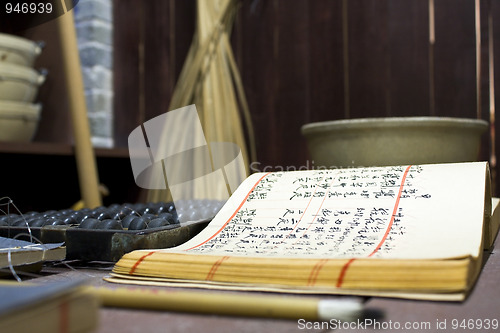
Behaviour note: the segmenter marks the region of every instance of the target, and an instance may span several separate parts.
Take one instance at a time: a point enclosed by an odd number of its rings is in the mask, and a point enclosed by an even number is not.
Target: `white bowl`
[[[0,33],[0,63],[8,63],[20,65],[22,66],[33,67],[36,58],[41,54],[42,48],[41,43],[38,43],[25,38],[10,34]]]
[[[302,126],[302,133],[307,140],[308,148],[315,165],[328,168],[420,164],[476,161],[479,157],[482,136],[488,128],[488,124],[485,120],[445,117],[391,117],[387,118],[372,118],[350,119],[312,123]]]
[[[32,140],[38,127],[42,106],[39,104],[0,101],[0,141],[5,141],[28,142]]]
[[[32,103],[36,98],[39,86],[45,82],[46,74],[37,71],[29,67],[10,64],[0,63],[0,100]]]

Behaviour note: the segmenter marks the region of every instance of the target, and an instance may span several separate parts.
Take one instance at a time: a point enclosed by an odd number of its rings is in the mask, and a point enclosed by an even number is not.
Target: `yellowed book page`
[[[354,169],[316,170],[252,174],[235,192],[210,224],[198,235],[189,241],[177,247],[160,251],[227,256],[256,256],[298,258],[375,258],[430,259],[478,256],[482,246],[483,221],[487,188],[487,162],[482,162],[467,163],[382,167]]]
[[[311,294],[363,296],[385,297],[396,298],[425,300],[442,301],[460,301],[464,300],[467,294],[466,292],[453,292],[447,293],[437,292],[433,293],[427,292],[414,292],[367,290],[365,289],[361,290],[337,288],[333,289],[329,288],[296,288],[288,288],[281,286],[242,284],[223,283],[208,281],[198,282],[200,281],[181,281],[172,279],[145,277],[138,278],[130,275],[113,274],[109,277],[103,278],[107,281],[113,283],[167,287],[180,288],[192,288],[249,292],[253,291],[283,293],[306,294]]]

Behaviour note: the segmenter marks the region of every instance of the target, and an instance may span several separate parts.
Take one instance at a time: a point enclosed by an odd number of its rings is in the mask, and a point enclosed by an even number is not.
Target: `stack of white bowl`
[[[39,87],[44,83],[46,76],[45,71],[39,71],[34,68],[35,59],[39,56],[42,50],[42,44],[15,35],[0,33],[0,141],[7,141],[28,142],[32,140],[37,130],[42,108],[41,104],[36,102]]]

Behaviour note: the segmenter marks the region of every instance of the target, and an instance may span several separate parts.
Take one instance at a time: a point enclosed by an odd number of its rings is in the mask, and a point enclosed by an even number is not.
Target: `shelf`
[[[0,142],[0,162],[2,166],[2,186],[0,192],[0,197],[8,197],[12,199],[22,212],[33,211],[59,210],[68,208],[81,199],[78,169],[74,151],[75,147],[70,144],[43,142]],[[138,202],[142,189],[136,185],[130,162],[127,148],[95,148],[96,165],[98,171],[99,183],[105,185],[109,191],[108,195],[103,197],[103,205],[109,205],[113,203]]]
[[[69,144],[37,142],[31,142],[27,143],[21,142],[0,142],[0,153],[19,154],[48,155],[56,155],[69,156],[74,155],[74,146]],[[94,148],[95,156],[98,157],[125,158],[129,157],[128,148]]]

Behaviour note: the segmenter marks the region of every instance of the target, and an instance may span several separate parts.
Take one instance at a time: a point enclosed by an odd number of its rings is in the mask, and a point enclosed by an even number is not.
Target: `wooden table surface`
[[[475,325],[481,324],[486,325],[488,319],[500,321],[500,252],[493,250],[486,263],[474,289],[466,301],[461,303],[445,302],[418,301],[382,298],[367,298],[364,306],[379,313],[381,317],[375,320],[378,327],[371,326],[361,322],[349,328],[336,329],[324,322],[321,327],[309,329],[294,320],[284,320],[207,315],[130,309],[100,308],[100,322],[96,333],[151,333],[186,332],[223,333],[238,332],[245,333],[270,332],[274,333],[289,332],[356,332],[379,331],[396,331],[419,332],[500,332],[500,328],[481,329],[460,326],[470,320],[474,320]],[[95,286],[110,284],[102,279],[109,274],[110,266],[103,268],[63,267],[59,268],[47,267],[42,270],[43,276],[31,280],[42,283],[85,277]],[[496,240],[496,249],[500,248],[500,239]],[[405,325],[411,325],[409,330],[401,330]]]

